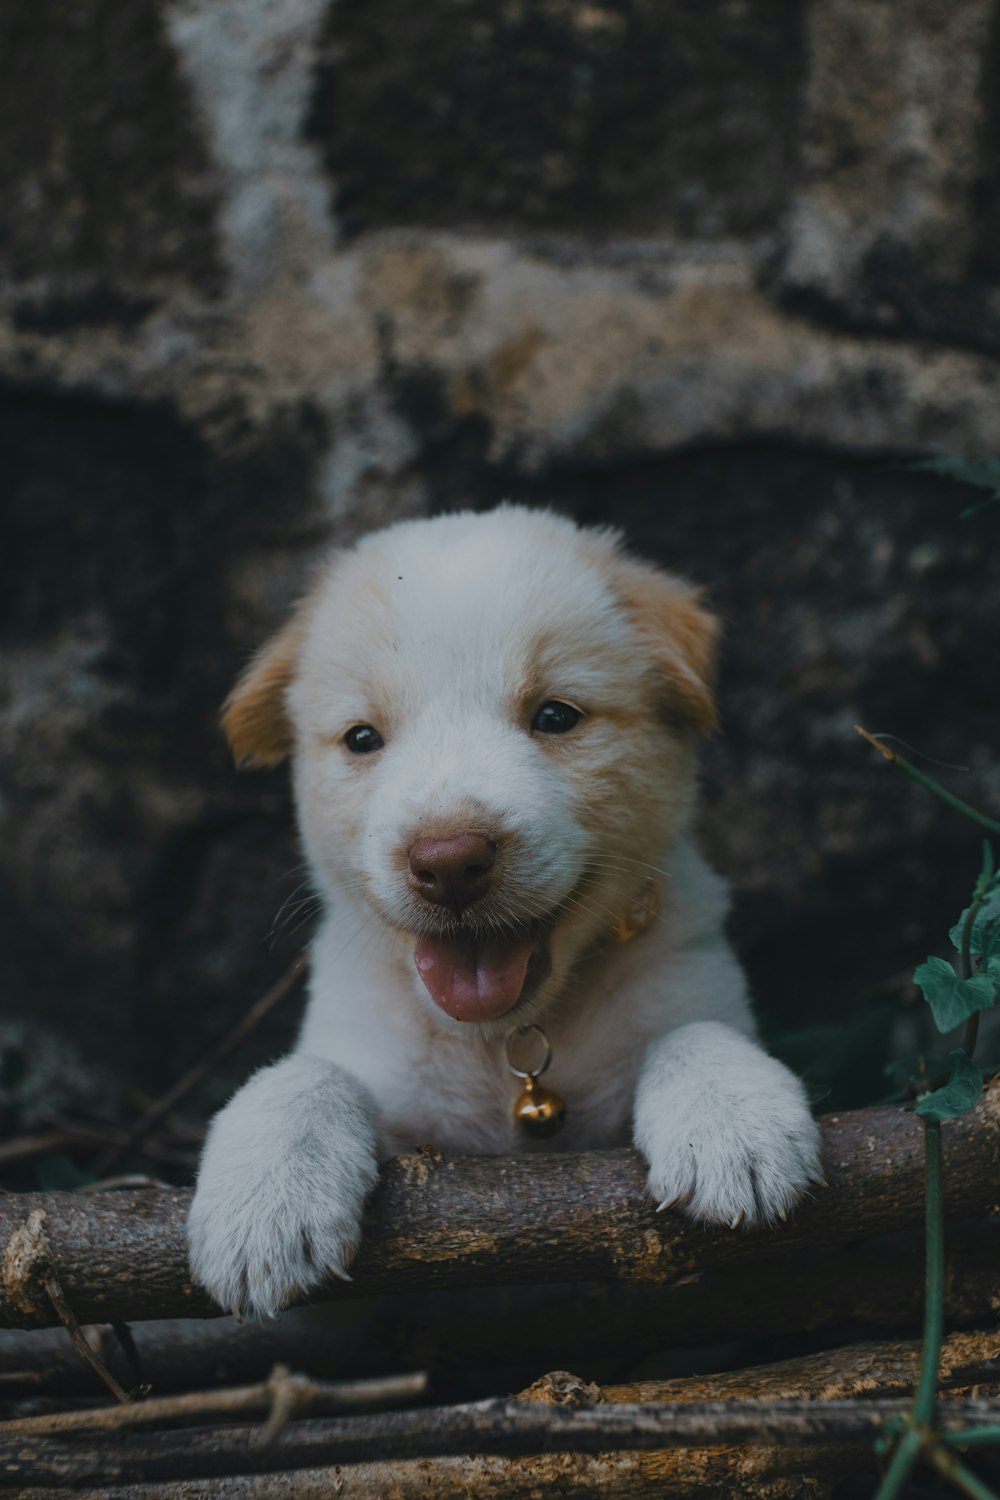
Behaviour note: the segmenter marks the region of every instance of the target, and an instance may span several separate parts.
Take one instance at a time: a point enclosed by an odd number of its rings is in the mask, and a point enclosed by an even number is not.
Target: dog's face
[[[301,833],[315,878],[328,901],[363,899],[402,940],[417,994],[455,1023],[502,1033],[542,1014],[583,956],[605,941],[663,864],[692,800],[694,735],[716,726],[710,681],[716,625],[689,585],[622,555],[615,535],[580,529],[553,514],[504,507],[485,515],[462,514],[397,525],[333,558],[292,620],[252,664],[227,703],[224,723],[239,762],[271,765],[291,751]]]

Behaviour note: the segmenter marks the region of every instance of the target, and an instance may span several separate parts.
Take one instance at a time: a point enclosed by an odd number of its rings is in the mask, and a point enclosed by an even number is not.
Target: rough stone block
[[[902,0],[889,4],[863,0],[836,0],[809,8],[802,187],[791,211],[782,286],[793,304],[850,326],[915,335],[992,351],[1000,350],[1000,222],[996,200],[1000,177],[1000,131],[998,127],[998,14],[993,0]]]
[[[725,0],[708,6],[693,0],[457,0],[417,6],[406,0],[343,0],[329,9],[310,129],[326,156],[342,224],[352,230],[392,224],[483,225],[587,230],[616,235],[656,232],[688,237],[714,237],[758,232],[773,226],[785,200],[801,66],[798,0]]]
[[[16,315],[26,329],[135,319],[158,300],[161,279],[184,282],[210,294],[219,278],[209,168],[189,96],[153,0],[8,0],[0,9],[0,267],[25,290]]]

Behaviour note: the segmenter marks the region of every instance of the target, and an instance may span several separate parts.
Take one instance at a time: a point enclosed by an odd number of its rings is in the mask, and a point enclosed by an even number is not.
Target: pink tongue
[[[463,1021],[478,1021],[495,1018],[508,1012],[520,998],[529,961],[534,951],[534,943],[529,939],[504,942],[489,940],[479,942],[463,937],[424,937],[417,942],[414,955],[416,967],[432,999],[452,1018]]]

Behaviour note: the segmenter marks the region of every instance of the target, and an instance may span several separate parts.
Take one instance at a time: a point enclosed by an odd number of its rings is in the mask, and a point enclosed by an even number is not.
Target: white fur
[[[695,790],[690,736],[654,712],[649,644],[617,590],[618,541],[548,514],[505,507],[493,513],[400,524],[333,561],[306,608],[303,641],[286,696],[295,738],[294,777],[301,834],[325,915],[313,948],[310,1001],[294,1056],[255,1075],[211,1125],[191,1216],[191,1257],[195,1276],[223,1305],[265,1315],[320,1281],[324,1267],[343,1270],[359,1239],[362,1201],[377,1176],[377,1160],[424,1141],[458,1152],[496,1153],[524,1148],[511,1115],[517,1084],[506,1067],[505,1037],[528,1020],[543,1023],[555,1058],[546,1081],[568,1101],[567,1127],[545,1149],[569,1150],[634,1141],[648,1159],[650,1192],[705,1221],[765,1223],[788,1211],[818,1171],[818,1133],[799,1081],[758,1047],[744,979],[723,935],[726,888],[701,858],[688,831]],[[429,997],[413,967],[414,934],[431,920],[404,883],[405,851],[420,833],[483,828],[502,845],[502,871],[481,923],[557,908],[549,980],[499,1022],[465,1023],[448,1018]],[[610,938],[615,919],[660,870],[663,910],[654,924],[625,946]],[[587,709],[582,731],[559,737],[530,734],[531,703],[565,698]],[[341,743],[346,730],[361,721],[377,725],[387,744],[373,756],[351,756]]]
[[[360,1220],[365,1197],[377,1181],[373,1100],[350,1074],[316,1056],[298,1054],[257,1072],[212,1122],[205,1145],[197,1191],[187,1225],[193,1270],[224,1307],[259,1315],[270,1313],[297,1295],[308,1292],[331,1272],[344,1275],[360,1239]]]

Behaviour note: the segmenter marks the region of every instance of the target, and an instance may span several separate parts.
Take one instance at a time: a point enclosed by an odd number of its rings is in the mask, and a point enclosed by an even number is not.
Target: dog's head
[[[333,557],[290,621],[249,666],[224,708],[224,726],[238,763],[270,766],[291,753],[302,838],[320,891],[332,902],[364,899],[403,940],[418,992],[455,1021],[502,1032],[539,1016],[563,989],[576,962],[611,937],[623,914],[645,898],[691,808],[694,776],[693,738],[717,727],[711,683],[717,624],[690,584],[624,555],[616,533],[582,529],[554,514],[507,506],[487,514],[460,514],[396,525]]]

